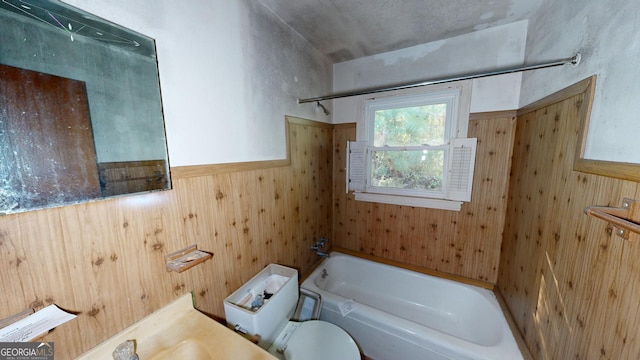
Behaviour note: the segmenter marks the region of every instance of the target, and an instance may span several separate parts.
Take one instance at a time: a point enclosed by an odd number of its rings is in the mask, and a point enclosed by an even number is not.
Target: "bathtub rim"
[[[496,286],[492,283],[484,281],[447,273],[422,267],[404,263],[367,254],[366,254],[335,246],[328,250],[329,255],[333,252],[348,255],[359,258],[396,267],[440,278],[454,281],[465,284],[479,287],[490,290],[495,292]],[[308,270],[306,274],[298,279],[301,285],[327,258],[322,258]]]
[[[436,277],[486,289],[491,291],[495,296],[499,306],[524,360],[532,360],[534,359],[514,318],[506,303],[504,298],[495,284],[483,281],[445,273],[395,261],[374,256],[339,247],[333,247],[328,251],[331,255],[334,253],[347,255],[387,265],[398,267],[402,269],[408,270]],[[299,281],[300,286],[309,278],[313,275],[317,268],[321,266],[327,258],[323,258],[314,265],[308,271]]]

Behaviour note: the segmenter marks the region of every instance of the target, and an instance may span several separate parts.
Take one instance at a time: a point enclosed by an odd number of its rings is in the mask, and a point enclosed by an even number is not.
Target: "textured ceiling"
[[[529,18],[531,13],[537,10],[544,0],[258,0],[294,29],[317,49],[335,63],[443,39],[491,27]]]

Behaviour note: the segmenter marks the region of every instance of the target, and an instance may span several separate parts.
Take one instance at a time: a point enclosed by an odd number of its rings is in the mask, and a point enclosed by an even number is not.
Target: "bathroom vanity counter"
[[[226,327],[203,314],[193,307],[192,295],[189,293],[132,325],[82,355],[79,359],[95,360],[99,359],[112,360],[112,353],[118,345],[129,340],[136,340],[136,352],[140,359],[148,360],[173,359],[220,359],[277,360],[272,355]]]

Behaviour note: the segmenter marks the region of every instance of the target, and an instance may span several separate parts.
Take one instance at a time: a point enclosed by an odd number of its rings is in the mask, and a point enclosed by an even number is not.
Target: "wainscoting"
[[[287,120],[288,152],[287,159],[265,162],[172,168],[173,190],[0,216],[0,252],[2,293],[0,319],[30,308],[40,309],[52,303],[78,314],[78,318],[55,329],[42,340],[55,342],[56,359],[71,359],[185,293],[194,292],[198,309],[222,321],[224,298],[270,262],[296,267],[304,278],[319,261],[308,247],[321,236],[330,237],[332,245],[353,253],[426,272],[431,271],[491,288],[496,284],[535,358],[542,359],[586,358],[640,359],[640,343],[637,334],[640,312],[637,305],[640,294],[640,251],[636,242],[620,239],[606,222],[584,216],[583,208],[590,205],[619,206],[623,197],[640,198],[640,188],[637,183],[573,171],[573,164],[579,131],[579,117],[584,95],[573,93],[542,105],[516,112],[472,114],[468,135],[479,138],[473,198],[457,212],[357,202],[344,191],[344,149],[346,141],[355,137],[355,124],[332,125],[293,118]],[[164,255],[192,244],[213,254],[213,258],[182,273],[165,271]]]
[[[509,112],[471,114],[468,137],[478,137],[478,143],[473,188],[472,201],[464,204],[460,212],[429,209],[355,201],[352,194],[345,194],[345,150],[347,140],[355,140],[355,124],[336,125],[335,132],[334,187],[335,200],[334,215],[334,236],[336,246],[367,255],[385,261],[404,264],[426,272],[432,270],[462,281],[469,278],[472,283],[490,288],[496,283],[497,279],[503,228],[506,209],[511,153],[515,128],[515,111]]]
[[[640,359],[640,340],[638,336],[640,287],[640,246],[637,235],[628,241],[616,236],[612,227],[604,221],[589,217],[582,212],[585,207],[595,205],[620,207],[623,197],[640,199],[640,188],[638,183],[573,171],[584,101],[588,100],[588,92],[575,93],[573,86],[520,112],[518,116],[508,206],[498,281],[498,289],[503,295],[534,357],[540,359]]]
[[[333,136],[332,125],[292,118],[288,119],[290,157],[284,160],[264,163],[257,167],[223,165],[172,169],[173,190],[16,214],[0,216],[0,252],[2,295],[0,299],[0,318],[5,318],[31,307],[38,310],[52,303],[79,315],[76,319],[53,330],[42,340],[55,342],[56,359],[71,359],[185,293],[193,291],[198,309],[218,319],[224,316],[223,299],[270,262],[295,267],[305,276],[319,259],[309,248],[313,241],[321,236],[331,237],[332,217],[332,177]],[[199,249],[213,253],[213,258],[182,273],[165,271],[164,255],[190,245],[197,244]]]

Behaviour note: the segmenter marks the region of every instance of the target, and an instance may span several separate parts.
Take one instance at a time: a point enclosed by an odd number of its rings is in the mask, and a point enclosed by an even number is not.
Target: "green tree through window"
[[[436,147],[448,143],[445,138],[446,104],[433,104],[421,106],[376,110],[374,114],[374,139],[373,144],[377,149],[371,152],[371,185],[381,187],[435,191],[442,191],[445,150]],[[424,145],[437,148],[425,149]]]
[[[379,110],[375,111],[374,128],[374,146],[378,147],[383,146],[401,146],[442,145],[446,143],[445,134],[446,110],[446,104],[435,104],[430,105],[402,108]]]

